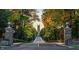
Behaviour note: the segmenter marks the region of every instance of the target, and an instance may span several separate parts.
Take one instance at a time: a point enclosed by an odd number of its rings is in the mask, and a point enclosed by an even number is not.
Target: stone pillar
[[[65,41],[65,45],[71,46],[72,44],[72,39],[71,28],[70,29],[69,24],[70,23],[66,22],[66,27],[64,29],[64,41],[65,39],[64,43]]]
[[[13,35],[15,31],[13,29],[10,25],[9,23],[8,27],[5,28],[4,40],[3,38],[2,43],[2,45],[5,46],[12,46],[13,44]]]

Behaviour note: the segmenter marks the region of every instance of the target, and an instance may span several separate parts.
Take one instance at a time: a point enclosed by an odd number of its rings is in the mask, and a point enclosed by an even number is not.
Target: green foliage
[[[57,40],[58,34],[57,29],[50,26],[48,28],[44,28],[41,32],[41,34],[42,38],[46,41],[51,42],[55,40]]]
[[[33,26],[27,23],[27,25],[23,28],[24,32],[28,39],[32,39],[34,34],[36,33],[34,33],[35,31],[33,27],[31,27]]]
[[[74,24],[72,28],[72,37],[74,38],[78,38],[78,31],[77,33],[78,29],[77,31],[78,27],[78,24],[77,26],[78,21],[76,20],[75,19]]]
[[[10,15],[11,14],[9,17],[9,21],[12,22],[20,19],[20,14],[18,10],[14,11],[10,11]]]
[[[3,10],[0,10],[0,32],[4,32],[5,27],[7,26],[8,18],[10,14],[9,11],[4,9],[5,10],[1,9]]]
[[[64,19],[63,21],[64,17],[64,10],[62,9],[47,9],[42,12],[44,12],[43,15],[43,21],[45,26],[44,30],[42,30],[41,34],[44,40],[45,39],[47,41],[51,41],[51,42],[58,39],[59,37],[59,31],[58,26],[62,26],[64,23]]]
[[[79,14],[79,10],[77,9],[72,10],[58,9],[46,9],[43,11],[43,15],[42,16],[44,17],[42,17],[44,25],[45,25],[45,27],[43,30],[42,28],[41,35],[42,36],[44,40],[48,41],[51,40],[52,41],[53,40],[57,40],[59,37],[59,31],[60,31],[62,30],[58,29],[58,25],[59,26],[65,25],[63,24],[68,20],[69,21],[70,19],[73,23],[74,22],[72,26],[72,34],[73,38],[78,38],[79,36],[78,30],[79,24],[79,16],[78,18]],[[36,35],[37,34],[35,30],[32,26],[31,23],[30,25],[28,21],[30,14],[29,12],[34,11],[36,10],[30,9],[31,10],[27,9],[22,9],[24,10],[20,9],[5,9],[7,10],[3,9],[0,9],[0,36],[6,31],[4,30],[7,25],[8,21],[12,22],[12,24],[16,32],[15,33],[14,37],[15,39],[19,39],[21,41],[26,41],[30,42],[30,41],[34,40],[34,39]],[[15,27],[19,26],[18,27],[18,28]],[[68,19],[65,19],[66,18]],[[75,20],[72,20],[73,19]]]
[[[72,37],[75,38],[79,38],[79,33],[78,32],[79,28],[78,30],[79,26],[79,9],[45,9],[43,12],[43,22],[45,26],[45,27],[44,31],[43,29],[41,33],[43,38],[48,40],[52,40],[50,39],[54,40],[55,38],[55,41],[58,37],[58,40],[61,33],[62,35],[61,31],[63,31],[63,29],[59,30],[61,29],[57,27],[62,27],[62,24],[64,28],[65,27],[65,23],[67,20],[70,24],[71,29],[72,27]],[[73,19],[74,19],[74,20],[73,21]],[[72,25],[72,23],[73,23],[73,24]]]
[[[25,42],[30,42],[34,40],[35,38],[35,34],[36,34],[35,30],[32,26],[31,24],[27,23],[26,24],[23,28],[23,25],[22,27],[18,27],[20,28],[16,31],[15,38],[19,39],[21,42],[23,40]]]
[[[23,9],[9,9],[5,10],[4,8],[4,10],[0,10],[0,34],[2,37],[2,33],[5,32],[5,28],[7,25],[7,24],[9,21],[12,22],[13,27],[15,30],[14,38],[17,39],[19,39],[14,42],[19,41],[24,41],[25,43],[25,41],[29,42],[32,41],[32,40],[34,37],[35,32],[34,34],[35,29],[34,31],[31,24],[30,26],[28,23],[29,16],[28,18],[29,14],[29,10],[31,13],[32,10],[27,9],[21,10]],[[17,29],[17,27],[18,27],[18,28]]]

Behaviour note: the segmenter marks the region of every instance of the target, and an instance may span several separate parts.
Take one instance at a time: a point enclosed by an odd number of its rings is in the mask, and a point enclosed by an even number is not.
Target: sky
[[[39,17],[41,21],[42,19],[41,17],[43,9],[36,9],[37,13],[37,14]]]

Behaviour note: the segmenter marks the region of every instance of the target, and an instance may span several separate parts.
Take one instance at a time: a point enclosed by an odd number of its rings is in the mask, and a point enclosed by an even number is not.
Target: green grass
[[[72,45],[73,48],[79,48],[79,45]]]

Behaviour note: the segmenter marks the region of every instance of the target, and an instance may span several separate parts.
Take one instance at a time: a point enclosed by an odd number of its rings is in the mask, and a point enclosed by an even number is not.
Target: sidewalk
[[[18,46],[24,44],[21,42],[17,43],[13,43],[13,47]]]

